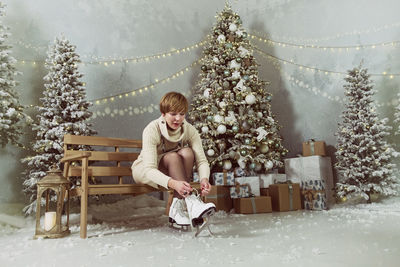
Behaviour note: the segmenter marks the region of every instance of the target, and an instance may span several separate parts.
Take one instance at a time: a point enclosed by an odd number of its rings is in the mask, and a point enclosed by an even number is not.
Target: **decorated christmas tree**
[[[395,126],[396,124],[395,133],[396,135],[400,135],[400,101],[399,102],[399,103],[395,109],[394,118]],[[398,100],[400,100],[400,92],[397,96],[398,96]]]
[[[265,90],[267,83],[258,78],[258,66],[253,56],[253,52],[246,32],[242,26],[242,22],[238,14],[234,13],[227,4],[224,9],[217,17],[217,22],[210,35],[208,44],[204,47],[204,57],[202,61],[201,71],[193,96],[189,119],[200,132],[205,152],[213,171],[228,170],[233,170],[238,167],[250,173],[265,172],[283,165],[282,158],[288,152],[282,145],[282,138],[279,134],[280,126],[271,113],[271,105],[272,95]]]
[[[27,170],[25,174],[24,189],[25,193],[30,196],[31,204],[24,209],[27,214],[31,213],[35,207],[34,203],[36,196],[36,183],[45,176],[47,171],[55,164],[60,168],[59,161],[63,156],[63,137],[65,134],[84,135],[92,135],[96,133],[87,121],[93,115],[88,109],[92,104],[86,100],[85,88],[81,79],[83,75],[78,72],[79,55],[75,52],[75,48],[65,37],[60,37],[55,40],[54,44],[49,50],[45,65],[49,73],[44,77],[45,85],[44,96],[41,100],[42,106],[38,107],[39,115],[37,116],[38,122],[33,129],[37,131],[36,140],[33,146],[34,156],[23,159],[27,164]]]
[[[21,145],[19,141],[24,123],[30,119],[23,111],[23,106],[20,104],[18,95],[14,89],[17,84],[14,78],[18,73],[14,65],[16,61],[11,55],[11,46],[6,45],[6,39],[9,37],[8,28],[0,23],[0,141],[1,147],[4,147],[8,144]],[[0,1],[0,17],[4,17],[4,6]]]
[[[343,121],[339,123],[338,132],[338,141],[336,147],[336,152],[337,162],[335,167],[338,172],[338,182],[335,189],[338,197],[342,201],[356,196],[360,196],[371,202],[371,194],[388,195],[395,195],[398,185],[398,181],[394,174],[394,166],[391,162],[392,157],[398,154],[385,140],[391,127],[386,125],[388,120],[387,118],[380,120],[374,103],[372,97],[375,93],[367,71],[360,66],[349,71],[345,81],[348,83],[344,85],[345,93],[347,100],[342,116]]]

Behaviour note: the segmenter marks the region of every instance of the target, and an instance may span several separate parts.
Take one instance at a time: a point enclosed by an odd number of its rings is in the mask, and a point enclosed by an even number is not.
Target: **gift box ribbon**
[[[211,199],[224,198],[228,196],[230,194],[218,194],[214,195],[207,195],[206,197],[207,199]]]
[[[310,147],[311,155],[315,155],[315,140],[313,139],[309,139],[306,143],[310,145]]]
[[[252,206],[253,214],[257,213],[257,211],[255,199],[253,196],[252,198],[250,198]]]
[[[225,169],[223,172],[223,177],[224,185],[227,185],[227,172]]]
[[[309,189],[305,190],[302,190],[302,193],[304,197],[304,199],[310,203],[310,208],[313,209],[313,200],[315,200],[318,193],[325,193],[325,190],[318,190]]]

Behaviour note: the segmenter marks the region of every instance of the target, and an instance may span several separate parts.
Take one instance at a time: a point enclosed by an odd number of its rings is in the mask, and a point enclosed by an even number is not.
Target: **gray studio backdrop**
[[[160,115],[157,106],[160,97],[167,91],[174,90],[182,92],[189,96],[199,71],[199,66],[190,67],[192,63],[202,56],[202,49],[195,47],[210,31],[216,20],[214,16],[224,8],[225,0],[205,0],[162,0],[56,0],[6,0],[6,16],[2,22],[10,27],[9,43],[13,45],[13,56],[18,59],[17,68],[24,74],[16,78],[20,83],[18,87],[22,103],[26,105],[37,105],[44,89],[42,77],[47,73],[43,65],[47,47],[58,35],[63,34],[75,45],[84,63],[79,69],[84,75],[89,100],[108,98],[106,103],[95,104],[92,110],[96,114],[92,121],[100,136],[140,138],[142,130],[147,123]],[[343,98],[343,75],[307,70],[306,66],[328,71],[345,72],[362,62],[372,74],[400,73],[400,45],[379,45],[385,42],[400,41],[400,20],[398,16],[400,2],[393,0],[376,1],[372,0],[273,0],[230,1],[233,8],[241,17],[247,31],[260,37],[250,40],[267,54],[263,55],[255,52],[261,78],[270,82],[268,89],[274,95],[272,107],[277,119],[283,127],[281,132],[292,157],[300,153],[302,141],[312,138],[326,141],[329,153],[333,157],[337,124],[344,105],[336,100]],[[19,176],[23,166],[18,162],[25,152],[8,146],[0,151],[0,202],[19,202],[24,200]],[[392,120],[400,81],[400,77],[372,76],[378,93],[375,98],[383,106],[379,108],[381,115]],[[131,91],[142,87],[144,92],[116,98],[112,102],[109,96]],[[133,62],[132,58],[161,54],[159,58]],[[300,47],[305,44],[329,47],[344,47],[329,49]],[[102,64],[89,63],[104,59],[121,59]],[[32,140],[32,134],[28,128],[24,141]],[[375,47],[359,48],[350,46],[379,44]],[[180,49],[180,54],[167,54],[173,49]],[[399,142],[399,137],[390,136],[391,142]],[[153,88],[145,87],[158,82]],[[277,42],[268,42],[266,38]]]

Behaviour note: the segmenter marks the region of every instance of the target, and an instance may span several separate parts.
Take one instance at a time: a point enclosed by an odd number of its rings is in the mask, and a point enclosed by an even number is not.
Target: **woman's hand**
[[[188,182],[175,180],[171,178],[168,182],[168,187],[173,189],[178,192],[181,196],[185,198],[186,197],[193,191],[193,189]]]
[[[203,196],[208,195],[211,189],[211,186],[208,179],[206,178],[202,178],[200,182],[201,188],[201,195]]]

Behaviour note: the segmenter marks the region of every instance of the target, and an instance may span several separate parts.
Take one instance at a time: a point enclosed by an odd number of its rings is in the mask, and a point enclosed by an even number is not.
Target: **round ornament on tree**
[[[202,131],[202,133],[208,133],[209,132],[209,128],[207,126],[203,126],[201,129]]]
[[[245,98],[246,103],[250,105],[255,103],[256,101],[256,97],[252,94],[248,94]]]
[[[267,169],[265,170],[269,170],[273,168],[273,162],[272,161],[268,161],[266,163],[265,161],[264,167]]]
[[[223,168],[226,170],[230,170],[232,168],[232,164],[230,160],[225,160],[223,164]]]
[[[207,151],[207,155],[211,157],[215,155],[215,151],[212,149],[208,149]]]
[[[229,26],[229,30],[232,32],[235,32],[237,29],[237,25],[233,23],[232,22]]]
[[[226,126],[222,124],[217,127],[217,131],[219,134],[223,134],[226,133]]]

